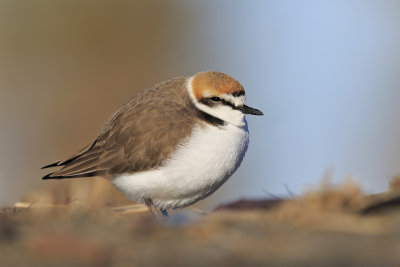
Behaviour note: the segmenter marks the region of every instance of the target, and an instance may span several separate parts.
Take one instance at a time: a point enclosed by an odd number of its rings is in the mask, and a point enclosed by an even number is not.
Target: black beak
[[[245,105],[241,106],[236,108],[241,111],[241,112],[245,114],[258,115],[264,115],[261,111]]]

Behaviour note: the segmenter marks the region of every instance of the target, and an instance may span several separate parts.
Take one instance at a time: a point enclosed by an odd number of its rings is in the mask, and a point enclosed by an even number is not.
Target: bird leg
[[[166,210],[161,209],[159,210],[155,207],[153,202],[151,198],[150,197],[146,197],[145,199],[144,197],[144,202],[152,214],[154,218],[155,218],[160,221],[162,221],[163,217],[168,217],[168,214]],[[161,211],[161,215],[160,213]]]

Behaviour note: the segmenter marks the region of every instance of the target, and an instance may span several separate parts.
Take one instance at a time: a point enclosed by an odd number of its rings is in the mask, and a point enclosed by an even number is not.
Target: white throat
[[[193,103],[196,107],[210,115],[211,115],[237,127],[242,127],[245,125],[244,116],[245,116],[241,111],[233,109],[230,106],[222,105],[211,107],[210,107],[198,102],[193,93],[192,80],[193,82],[193,76],[189,78],[187,86],[188,92],[191,99]]]

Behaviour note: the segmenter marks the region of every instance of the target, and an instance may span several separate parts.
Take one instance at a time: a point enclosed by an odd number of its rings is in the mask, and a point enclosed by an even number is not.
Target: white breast
[[[132,199],[139,202],[143,202],[143,197],[150,197],[158,208],[166,209],[183,207],[189,205],[210,195],[222,185],[233,173],[239,166],[243,158],[248,146],[248,130],[246,121],[244,118],[244,127],[238,127],[228,124],[222,127],[217,127],[206,124],[196,127],[193,131],[192,135],[184,145],[180,146],[167,162],[160,168],[144,172],[114,177],[113,184],[120,190]]]

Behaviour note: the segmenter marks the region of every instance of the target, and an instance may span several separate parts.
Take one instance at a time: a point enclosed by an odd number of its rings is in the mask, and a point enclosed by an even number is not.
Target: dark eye
[[[221,101],[221,98],[217,97],[211,97],[212,102],[213,101],[217,101],[215,102]]]

